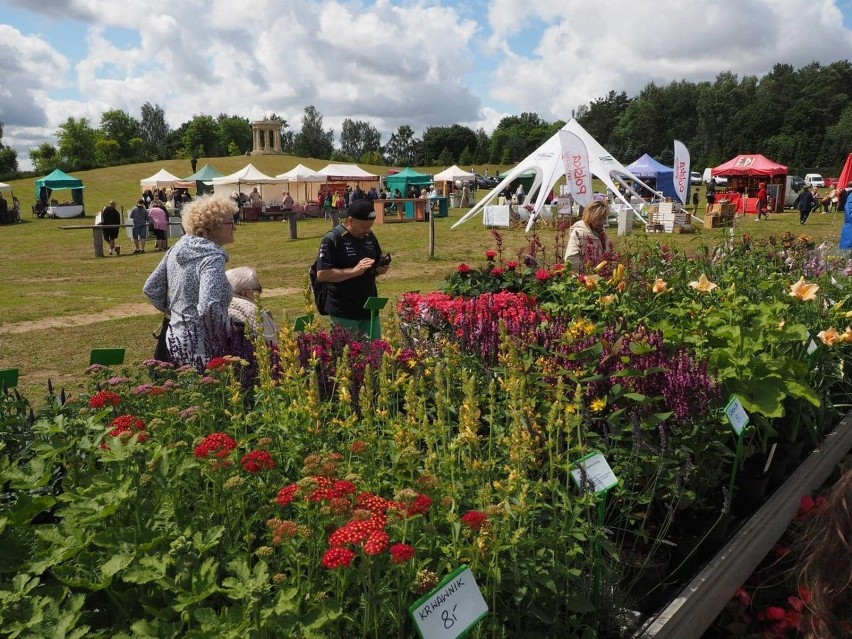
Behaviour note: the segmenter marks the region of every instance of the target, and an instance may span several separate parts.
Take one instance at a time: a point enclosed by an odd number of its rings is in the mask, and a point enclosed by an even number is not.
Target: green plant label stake
[[[726,513],[730,512],[733,490],[738,469],[742,456],[743,440],[745,430],[749,423],[750,419],[741,402],[737,396],[733,395],[724,409],[725,414],[733,430],[737,436],[736,452],[729,485],[729,494],[728,505]]]
[[[573,480],[581,490],[590,490],[598,499],[598,526],[603,529],[605,519],[605,507],[607,493],[618,484],[618,480],[602,453],[596,451],[592,451],[572,465],[570,473]],[[594,550],[595,578],[594,587],[594,596],[596,602],[599,598],[601,578],[600,573],[600,546],[596,542]]]
[[[443,580],[436,589],[422,597],[409,607],[409,612],[422,639],[455,639],[463,636],[488,614],[488,607],[471,571],[467,565],[462,565]]]
[[[95,348],[91,350],[90,359],[90,365],[98,364],[107,366],[112,365],[119,365],[124,363],[125,353],[125,348]]]
[[[312,324],[314,318],[313,314],[307,314],[298,317],[295,319],[293,328],[294,332],[304,332],[309,325]]]
[[[375,297],[369,297],[366,301],[363,307],[365,309],[370,310],[370,330],[369,337],[371,341],[374,339],[375,326],[377,313],[386,306],[389,298]]]
[[[19,368],[10,368],[6,369],[0,370],[0,391],[3,387],[8,388],[13,388],[17,386],[19,377]]]

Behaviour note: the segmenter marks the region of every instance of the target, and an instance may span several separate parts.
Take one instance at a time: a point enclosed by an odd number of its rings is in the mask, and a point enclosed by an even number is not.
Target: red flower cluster
[[[546,269],[536,269],[535,275],[535,279],[541,282],[545,282],[549,280],[553,275]]]
[[[357,554],[353,551],[343,547],[336,546],[331,548],[326,551],[322,559],[323,565],[329,569],[337,569],[343,567],[350,567]]]
[[[246,471],[251,474],[256,474],[265,469],[270,470],[277,467],[269,451],[259,450],[250,452],[244,455],[241,460],[241,464]]]
[[[461,517],[461,522],[474,530],[479,530],[488,519],[488,515],[484,512],[472,510]]]
[[[372,514],[370,518],[366,520],[351,520],[346,523],[335,531],[329,537],[329,544],[332,546],[341,546],[349,544],[359,544],[371,537],[374,532],[383,532],[387,522],[387,517],[383,515]]]
[[[390,552],[393,563],[398,564],[404,563],[415,556],[415,550],[413,546],[402,543],[397,543],[390,547],[389,552]]]
[[[337,498],[342,498],[355,493],[357,489],[353,483],[345,480],[336,480],[332,478],[323,476],[316,476],[312,478],[319,486],[305,498],[311,502],[330,501]]]
[[[116,407],[121,403],[122,399],[117,393],[107,390],[103,390],[98,392],[90,398],[89,404],[92,409],[101,409],[107,406],[111,406]]]
[[[485,256],[488,261],[493,261],[497,256],[497,251],[493,250],[488,250],[485,252]]]
[[[134,435],[138,434],[137,442],[142,443],[148,440],[149,436],[145,429],[145,422],[141,419],[132,415],[127,414],[115,418],[110,422],[111,429],[108,434],[109,437],[118,438],[125,442]],[[100,444],[102,449],[109,450],[109,446],[105,441]]]
[[[461,274],[465,274],[469,273],[471,270],[471,266],[465,263],[462,263],[457,266],[457,272]]]
[[[195,448],[194,453],[197,458],[207,458],[211,456],[221,459],[228,456],[231,452],[237,446],[237,442],[231,437],[225,433],[217,432],[204,437],[197,447]]]
[[[223,370],[230,366],[231,362],[232,361],[225,357],[215,357],[209,361],[206,367],[206,370],[211,371]]]
[[[299,486],[296,484],[289,484],[279,490],[276,501],[280,506],[285,507],[291,503],[294,499],[299,490]]]
[[[431,498],[421,492],[407,509],[407,516],[413,516],[419,514],[426,514],[433,503]]]

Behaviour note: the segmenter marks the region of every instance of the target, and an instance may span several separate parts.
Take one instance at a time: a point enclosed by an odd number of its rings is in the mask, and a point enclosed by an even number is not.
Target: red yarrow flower
[[[499,277],[505,274],[505,269],[501,267],[496,267],[492,269],[491,274],[496,277]]]
[[[470,272],[471,271],[471,267],[467,264],[466,263],[462,263],[457,266],[457,272],[461,274],[466,274]]]
[[[408,516],[413,516],[417,514],[426,514],[433,503],[431,498],[420,492],[406,512]]]
[[[228,456],[231,452],[237,446],[237,442],[231,437],[225,433],[218,432],[205,436],[195,449],[194,453],[197,458],[207,458],[212,456],[220,459]]]
[[[283,507],[289,505],[294,499],[299,490],[299,486],[296,484],[289,484],[279,490],[276,500],[279,505]]]
[[[552,274],[546,269],[538,269],[535,273],[535,279],[541,282],[545,282],[551,278]]]
[[[493,261],[497,256],[497,251],[493,250],[488,250],[485,252],[485,256],[488,261]]]
[[[230,365],[231,361],[223,357],[215,357],[209,361],[205,369],[209,371],[221,370],[226,369]]]
[[[117,393],[107,390],[103,390],[98,392],[90,398],[89,404],[91,408],[97,409],[101,409],[107,406],[111,406],[116,407],[122,402],[122,398]]]
[[[479,530],[488,519],[488,515],[482,511],[470,511],[461,517],[461,522],[474,530]]]
[[[348,548],[338,547],[333,547],[326,551],[321,561],[325,567],[332,570],[342,568],[346,568],[350,567],[357,554]]]
[[[246,471],[251,474],[256,474],[265,469],[270,470],[275,468],[276,464],[268,451],[260,450],[250,452],[244,455],[241,460],[241,464]]]
[[[391,546],[389,550],[392,562],[396,564],[401,564],[407,562],[415,556],[415,550],[413,546],[402,543],[398,543]]]
[[[110,422],[111,429],[108,434],[109,437],[118,438],[125,442],[134,435],[138,435],[137,442],[142,443],[148,440],[149,435],[145,430],[145,422],[141,419],[132,415],[127,414],[115,418]],[[109,446],[105,441],[101,443],[101,449],[109,450]]]
[[[369,555],[377,555],[382,553],[388,549],[390,538],[389,534],[383,530],[378,530],[371,533],[368,539],[364,544],[364,551]]]
[[[506,263],[506,266],[508,270],[512,271],[518,268],[519,264],[517,261],[511,260]]]

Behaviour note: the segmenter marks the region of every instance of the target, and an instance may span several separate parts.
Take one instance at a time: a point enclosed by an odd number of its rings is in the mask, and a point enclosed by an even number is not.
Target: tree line
[[[722,72],[711,82],[674,81],[663,87],[651,82],[634,97],[615,91],[578,108],[576,118],[611,154],[628,164],[646,152],[669,166],[673,161],[672,139],[680,139],[689,147],[694,167],[715,166],[740,153],[761,153],[801,174],[813,170],[836,173],[852,147],[852,64],[845,60],[824,66],[814,62],[797,70],[787,64],[777,64],[763,77]],[[383,145],[380,132],[369,122],[345,118],[335,147],[335,131],[323,128],[323,116],[313,104],[305,107],[298,133],[275,112],[265,118],[280,121],[283,152],[296,156],[390,166],[508,165],[520,161],[563,126],[565,121],[547,122],[534,112],[504,117],[491,135],[459,124],[427,127],[419,138],[410,125],[401,125]],[[174,130],[168,126],[162,106],[145,102],[137,118],[118,108],[104,112],[97,128],[86,118],[68,118],[57,130],[57,144],[43,143],[29,152],[37,175],[59,168],[69,171],[178,158],[242,155],[252,149],[251,121],[236,115],[197,115]],[[3,125],[0,121],[0,178],[18,175],[17,152],[2,145]]]

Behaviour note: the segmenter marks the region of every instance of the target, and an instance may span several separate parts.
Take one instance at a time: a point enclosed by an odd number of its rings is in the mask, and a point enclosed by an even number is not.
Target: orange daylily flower
[[[804,277],[800,277],[799,281],[791,285],[789,295],[803,301],[809,301],[814,300],[819,289],[818,285],[813,283],[809,283],[804,280]]]
[[[662,293],[668,290],[668,286],[666,281],[660,278],[656,278],[652,286],[652,292],[656,294]]]
[[[702,274],[698,280],[689,283],[689,286],[703,293],[710,292],[717,288],[719,286],[712,282],[707,278],[706,274]]]
[[[829,346],[833,346],[842,341],[843,337],[833,326],[828,329],[818,333],[818,338],[825,344]]]
[[[600,275],[586,275],[585,278],[584,284],[588,290],[595,290],[600,279]]]
[[[619,263],[614,270],[610,281],[612,284],[616,284],[623,280],[625,274],[626,268],[623,264]]]
[[[601,303],[607,304],[611,303],[616,300],[616,295],[612,294],[601,297]]]

